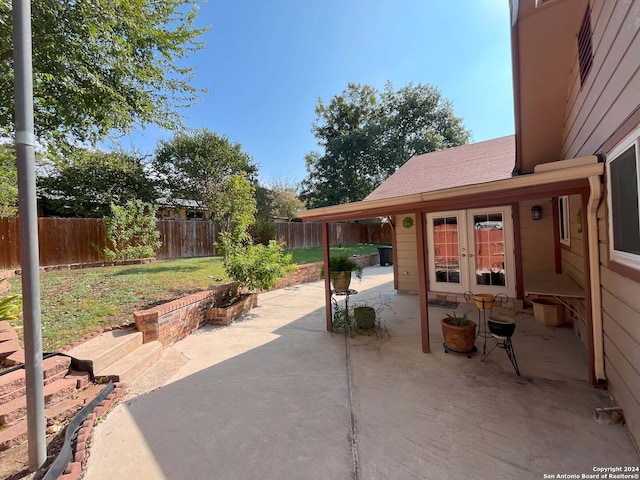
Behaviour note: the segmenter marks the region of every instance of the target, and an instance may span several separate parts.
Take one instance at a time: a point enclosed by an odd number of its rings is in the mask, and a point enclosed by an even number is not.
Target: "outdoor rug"
[[[445,308],[454,309],[458,307],[459,303],[457,302],[448,301],[444,300],[429,300],[428,303],[429,307],[430,306]]]

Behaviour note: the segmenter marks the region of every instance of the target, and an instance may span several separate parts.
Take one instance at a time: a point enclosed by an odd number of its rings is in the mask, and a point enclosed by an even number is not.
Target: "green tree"
[[[339,95],[333,97],[326,106],[320,98],[316,107],[316,118],[312,130],[323,152],[310,152],[304,157],[308,174],[302,184],[302,199],[306,201],[309,207],[318,207],[362,200],[412,156],[467,143],[471,133],[465,129],[461,118],[455,116],[450,102],[442,97],[437,88],[422,84],[410,84],[394,92],[392,83],[387,83],[383,92],[366,85],[351,84]]]
[[[2,144],[0,147],[0,217],[16,216],[17,212],[18,191],[17,184],[17,172],[15,152],[12,145]]]
[[[212,197],[231,176],[244,173],[253,185],[258,170],[251,157],[243,151],[240,143],[231,143],[227,137],[219,135],[207,129],[202,129],[189,134],[176,134],[171,140],[161,142],[156,150],[152,164],[160,182],[161,188],[170,203],[177,203],[181,200],[195,200],[201,208],[211,204]]]
[[[104,254],[110,260],[125,260],[154,257],[161,244],[159,240],[160,234],[157,228],[156,206],[137,200],[127,202],[123,206],[111,204],[111,214],[103,218],[106,228],[106,236],[111,248],[104,248]]]
[[[276,231],[276,227],[272,217],[273,205],[273,195],[270,189],[258,183],[255,187],[256,210],[255,221],[249,230],[254,242],[267,245],[269,241],[275,239]]]
[[[271,212],[273,216],[286,218],[290,220],[295,217],[298,212],[304,209],[304,204],[300,199],[298,195],[296,186],[280,179],[276,179],[271,183],[272,205],[272,210]]]
[[[255,222],[256,203],[255,196],[255,190],[244,174],[231,175],[222,185],[211,185],[208,194],[208,207],[217,224],[221,226],[221,240],[220,245],[225,255],[230,245],[238,245],[250,242],[251,238],[248,232],[249,227]]]
[[[102,217],[110,213],[110,204],[125,205],[127,201],[136,199],[153,204],[156,200],[156,193],[153,183],[147,176],[142,158],[123,152],[106,152],[75,148],[68,157],[51,166],[49,175],[37,178],[40,206],[45,212],[54,213],[65,216],[94,217]]]
[[[178,109],[194,104],[199,91],[189,84],[195,71],[183,61],[189,52],[202,49],[204,45],[196,39],[207,29],[193,27],[197,12],[197,0],[75,0],[32,0],[34,107],[36,137],[50,145],[54,143],[69,144],[75,141],[94,144],[113,131],[126,133],[138,125],[153,123],[170,130],[182,125]],[[0,128],[7,134],[13,132],[14,94],[13,80],[11,2],[3,0],[0,5]]]

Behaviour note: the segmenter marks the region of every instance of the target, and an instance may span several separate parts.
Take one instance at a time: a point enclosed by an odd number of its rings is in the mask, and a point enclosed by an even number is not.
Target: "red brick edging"
[[[95,423],[113,406],[115,401],[121,397],[126,392],[126,385],[123,383],[115,383],[116,388],[87,416],[77,434],[76,443],[74,454],[73,461],[68,464],[63,475],[59,476],[57,480],[77,480],[81,477],[86,467],[87,455],[89,449],[91,437]]]

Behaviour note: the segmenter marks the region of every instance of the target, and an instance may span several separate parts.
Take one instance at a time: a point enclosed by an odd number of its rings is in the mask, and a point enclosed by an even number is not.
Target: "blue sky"
[[[194,128],[206,127],[239,143],[260,167],[260,180],[267,185],[275,178],[291,182],[301,181],[306,175],[303,155],[318,148],[311,131],[318,97],[326,102],[344,90],[349,82],[371,85],[381,90],[389,79],[397,89],[411,82],[432,84],[453,102],[454,112],[463,118],[475,142],[514,133],[508,0],[274,0],[267,2],[253,0],[209,1],[200,6],[198,25],[212,25],[204,37],[205,49],[191,54],[188,63],[198,66],[193,85],[209,90],[196,105],[182,112],[187,126]],[[171,138],[171,134],[156,127],[147,127],[119,140],[124,149],[135,148],[143,153],[152,152],[159,140]]]

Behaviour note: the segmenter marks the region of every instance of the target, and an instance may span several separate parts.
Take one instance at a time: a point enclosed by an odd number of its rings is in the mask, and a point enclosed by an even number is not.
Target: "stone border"
[[[75,270],[79,269],[103,267],[136,265],[147,264],[157,262],[155,257],[150,258],[118,261],[103,261],[84,263],[60,264],[61,265],[41,266],[38,268],[39,272],[45,272],[63,270]],[[21,268],[0,271],[0,279],[6,279],[21,275]]]

